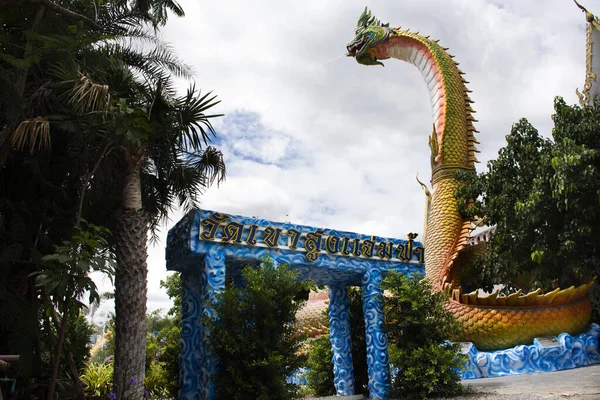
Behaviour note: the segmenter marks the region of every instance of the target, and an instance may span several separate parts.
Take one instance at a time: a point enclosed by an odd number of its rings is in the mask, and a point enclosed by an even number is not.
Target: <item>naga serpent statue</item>
[[[447,308],[463,326],[463,335],[460,340],[473,342],[481,351],[507,348],[520,344],[530,344],[535,337],[557,335],[563,332],[574,334],[583,331],[590,321],[591,304],[588,292],[593,282],[576,287],[541,294],[539,289],[526,295],[519,292],[506,296],[499,295],[497,291],[489,295],[480,295],[477,291],[463,295],[458,279],[457,269],[461,262],[461,252],[469,246],[468,240],[472,227],[472,221],[461,217],[454,194],[459,184],[454,174],[460,170],[475,172],[476,140],[472,104],[463,74],[451,55],[437,41],[410,31],[382,24],[365,9],[358,22],[355,38],[347,46],[348,54],[364,65],[383,65],[380,60],[395,58],[412,64],[419,69],[428,87],[432,106],[433,131],[429,139],[432,166],[431,193],[426,190],[427,198],[426,226],[424,239],[426,276],[431,282],[434,290],[448,293]]]

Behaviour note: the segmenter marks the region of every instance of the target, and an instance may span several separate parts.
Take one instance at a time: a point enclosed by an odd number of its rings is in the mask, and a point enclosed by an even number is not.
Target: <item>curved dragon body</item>
[[[477,293],[463,294],[458,282],[453,279],[456,262],[460,263],[460,254],[468,245],[467,241],[472,227],[471,221],[461,218],[454,194],[459,184],[454,174],[459,170],[474,171],[476,147],[475,132],[472,104],[463,75],[453,57],[436,41],[409,31],[383,25],[366,10],[358,21],[355,39],[347,45],[348,55],[356,58],[359,63],[367,65],[383,65],[379,60],[394,58],[413,64],[420,70],[429,90],[432,108],[433,131],[429,139],[431,150],[432,175],[424,241],[426,277],[431,280],[435,290],[449,292],[447,307],[463,326],[463,340],[472,341],[480,350],[491,350],[531,343],[535,337],[559,334],[563,332],[574,334],[581,332],[590,321],[591,307],[588,291],[592,283],[563,290],[557,290],[543,295],[536,291],[525,296],[518,293],[507,296],[499,296],[497,292],[488,296]]]

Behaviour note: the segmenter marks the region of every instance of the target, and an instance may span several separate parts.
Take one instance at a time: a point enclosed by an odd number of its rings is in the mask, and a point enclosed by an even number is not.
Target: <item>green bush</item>
[[[79,314],[68,326],[67,335],[66,333],[67,340],[65,344],[66,349],[65,353],[70,354],[74,362],[76,370],[80,370],[85,367],[86,363],[90,357],[90,352],[92,345],[90,338],[94,333],[94,328],[87,320],[83,314]],[[66,361],[66,354],[62,355],[61,365],[65,366],[68,365]]]
[[[308,359],[307,365],[308,369],[307,376],[307,385],[312,391],[314,395],[321,396],[335,395],[334,379],[332,357],[332,349],[328,332],[310,342],[309,346]]]
[[[179,355],[181,351],[180,334],[180,328],[177,326],[172,326],[166,333],[166,343],[165,343],[161,354],[159,355],[158,360],[161,364],[167,378],[167,383],[165,387],[166,391],[171,398],[177,398],[179,389]]]
[[[270,258],[265,258],[259,267],[246,266],[242,271],[244,284],[239,288],[228,282],[224,291],[216,296],[216,301],[211,304],[218,318],[205,318],[206,327],[211,331],[209,345],[220,363],[215,379],[217,398],[230,400],[260,399],[265,400],[274,399],[283,400],[297,398],[298,385],[287,384],[287,378],[305,364],[307,358],[300,353],[304,338],[297,335],[294,325],[296,312],[304,305],[304,300],[295,300],[309,285],[297,281],[298,274],[284,265],[276,266]]]
[[[457,345],[450,345],[447,341],[459,334],[459,328],[454,318],[443,306],[445,295],[441,293],[434,293],[429,282],[420,275],[406,276],[393,273],[384,280],[382,288],[391,294],[384,299],[387,325],[391,369],[398,371],[392,382],[392,394],[404,398],[417,398],[424,399],[431,396],[450,396],[460,394],[463,390],[460,381],[460,372],[463,362]]]
[[[169,376],[164,364],[154,360],[146,371],[144,383],[145,388],[152,398],[174,398],[177,396],[172,396],[169,392]]]
[[[113,371],[113,365],[109,363],[89,363],[86,364],[80,377],[83,385],[86,396],[109,396],[111,390]]]
[[[425,399],[431,396],[454,396],[463,392],[459,374],[455,372],[459,366],[458,356],[456,349],[433,343],[411,349],[402,349],[392,345],[389,350],[392,367],[400,368],[393,381],[392,390],[394,394],[403,398],[415,398]]]

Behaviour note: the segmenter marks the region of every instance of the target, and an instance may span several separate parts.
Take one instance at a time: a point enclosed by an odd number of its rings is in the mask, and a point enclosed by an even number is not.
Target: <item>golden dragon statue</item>
[[[427,192],[426,232],[424,237],[426,277],[431,281],[435,290],[448,292],[447,308],[463,326],[463,340],[472,342],[481,350],[505,349],[520,344],[530,344],[535,337],[554,335],[564,332],[579,334],[589,324],[591,313],[589,290],[593,282],[579,286],[542,294],[539,289],[525,295],[519,292],[504,296],[498,293],[482,294],[478,291],[463,294],[456,273],[462,253],[468,246],[469,235],[473,228],[472,221],[461,217],[454,194],[459,184],[455,176],[459,170],[475,172],[476,144],[472,104],[463,74],[451,55],[437,41],[410,31],[382,24],[365,9],[358,22],[355,38],[347,45],[348,54],[364,65],[383,65],[380,60],[395,58],[412,64],[419,69],[429,90],[432,109],[433,131],[429,139],[432,166],[431,193]]]

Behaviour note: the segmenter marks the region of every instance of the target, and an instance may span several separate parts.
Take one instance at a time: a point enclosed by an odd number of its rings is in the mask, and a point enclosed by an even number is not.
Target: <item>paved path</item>
[[[565,398],[600,399],[600,365],[579,368],[556,372],[524,375],[463,381],[465,385],[470,387],[476,392],[503,395],[496,398],[524,398],[528,395],[538,395],[531,398]],[[497,397],[491,396],[486,398],[492,399]]]
[[[591,366],[556,372],[482,379],[462,381],[465,385],[474,391],[469,395],[451,398],[447,400],[477,400],[481,399],[490,400],[538,400],[557,399],[580,400],[600,400],[600,365]],[[350,397],[324,397],[317,400],[344,399],[350,399]],[[307,398],[304,400],[314,400],[318,398]]]

